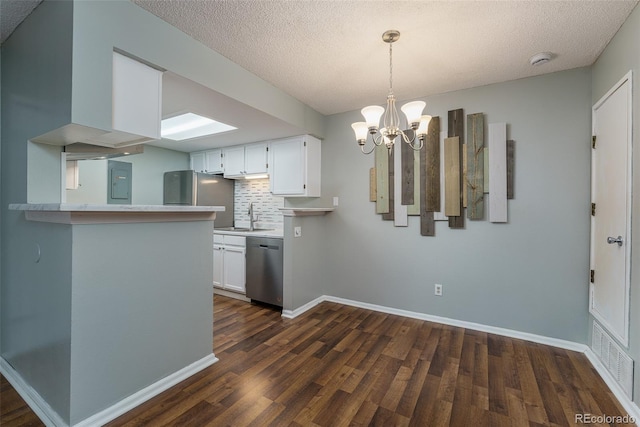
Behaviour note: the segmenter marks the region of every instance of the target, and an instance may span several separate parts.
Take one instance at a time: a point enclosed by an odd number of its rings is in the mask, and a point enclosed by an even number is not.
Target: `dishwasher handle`
[[[260,244],[257,246],[261,249],[272,250],[278,250],[280,249],[279,246],[273,245],[264,244]]]

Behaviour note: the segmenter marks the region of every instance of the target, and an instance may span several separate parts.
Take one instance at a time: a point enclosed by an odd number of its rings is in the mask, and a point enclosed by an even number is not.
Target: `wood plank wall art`
[[[448,138],[458,137],[458,161],[460,173],[463,169],[463,150],[462,144],[464,140],[464,118],[463,109],[461,109],[448,111]],[[459,203],[460,207],[457,215],[451,215],[447,214],[449,218],[449,228],[464,228],[463,201],[462,195],[465,190],[465,181],[461,173],[460,175],[458,186],[459,186],[459,191],[457,195],[459,199]]]
[[[435,236],[436,221],[446,221],[451,229],[465,229],[465,217],[472,221],[487,219],[494,223],[508,223],[507,201],[515,198],[515,142],[507,139],[507,123],[485,123],[485,114],[479,113],[465,115],[462,109],[448,111],[446,128],[439,117],[433,117],[429,125],[428,133],[421,150],[415,151],[407,144],[401,141],[396,142],[391,152],[383,145],[375,148],[375,166],[369,170],[370,193],[369,200],[376,203],[376,213],[381,214],[383,220],[392,221],[396,227],[408,227],[408,216],[420,216],[420,234],[424,236]]]

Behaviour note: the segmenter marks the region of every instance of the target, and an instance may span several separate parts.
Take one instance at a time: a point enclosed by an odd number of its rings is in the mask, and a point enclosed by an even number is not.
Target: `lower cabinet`
[[[219,288],[244,294],[245,292],[245,264],[246,240],[244,236],[224,235],[214,234],[213,276],[213,285]]]

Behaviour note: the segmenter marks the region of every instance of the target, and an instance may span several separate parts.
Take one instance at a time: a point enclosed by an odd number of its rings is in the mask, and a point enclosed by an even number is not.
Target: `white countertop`
[[[336,209],[333,207],[307,208],[281,207],[283,208],[279,208],[283,215],[284,216],[321,216],[334,211]]]
[[[33,221],[66,224],[98,224],[131,223],[162,222],[211,221],[215,219],[216,213],[226,210],[224,206],[184,206],[162,205],[134,205],[102,204],[29,203],[25,204],[10,204],[8,209],[16,211],[23,211],[27,220]]]
[[[46,203],[42,204],[34,203],[29,203],[25,204],[9,204],[9,210],[31,211],[68,212],[169,212],[173,213],[188,212],[220,212],[225,210],[225,206],[185,206],[163,205],[136,205],[114,204],[78,204],[56,203]]]
[[[250,237],[264,237],[279,238],[283,238],[283,230],[281,229],[266,230],[244,231],[222,230],[214,228],[214,234],[227,235],[232,235]]]

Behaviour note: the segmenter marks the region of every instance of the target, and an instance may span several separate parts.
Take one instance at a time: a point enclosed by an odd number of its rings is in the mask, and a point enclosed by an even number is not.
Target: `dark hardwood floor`
[[[609,415],[627,415],[583,354],[495,335],[329,303],[323,303],[294,320],[282,319],[277,311],[215,295],[214,304],[214,351],[220,361],[108,424],[112,426],[348,426],[372,425],[387,426],[577,426],[576,414]],[[2,378],[0,424],[4,426],[41,425],[7,382]]]

